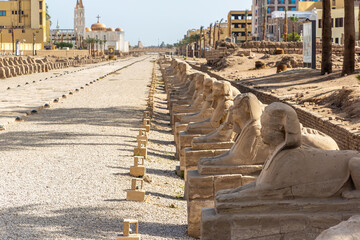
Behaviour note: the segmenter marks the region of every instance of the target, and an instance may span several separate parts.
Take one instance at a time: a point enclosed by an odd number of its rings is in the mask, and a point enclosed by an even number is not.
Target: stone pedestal
[[[323,231],[351,217],[360,213],[360,200],[345,200],[338,198],[332,198],[330,199],[304,199],[302,200],[256,201],[244,204],[240,207],[241,203],[235,203],[236,206],[229,206],[233,204],[228,204],[226,208],[217,206],[216,208],[206,208],[202,209],[201,222],[201,239],[206,240],[214,239],[231,240],[292,240],[296,239],[307,240],[314,240]]]
[[[228,151],[232,147],[233,143],[234,142],[220,142],[218,143],[192,143],[192,147],[188,147],[184,149],[184,159],[183,157],[185,164],[185,172],[184,176],[186,181],[187,175],[187,170],[197,170],[198,166],[198,162],[201,157],[214,157],[222,154]]]
[[[214,197],[216,192],[220,190],[236,188],[237,187],[251,182],[255,180],[255,176],[244,176],[241,174],[213,175],[201,175],[195,170],[187,170],[186,190],[188,210],[188,235],[194,237],[200,237],[200,223],[201,209],[204,207],[210,207],[214,206]],[[215,239],[222,239],[220,238],[212,238]]]

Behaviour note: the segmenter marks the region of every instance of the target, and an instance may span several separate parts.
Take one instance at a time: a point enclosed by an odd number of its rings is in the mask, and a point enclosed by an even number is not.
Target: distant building
[[[288,24],[288,33],[297,32],[295,33],[301,34],[303,30],[303,22],[307,20],[314,20],[314,22],[317,18],[317,14],[316,10],[312,10],[314,11],[289,11],[287,12]],[[285,11],[274,11],[272,13],[268,23],[268,39],[271,41],[283,41],[282,37],[284,33],[285,15]],[[299,21],[295,23],[295,30],[293,28],[293,24],[291,20],[289,19],[292,17],[297,17]]]
[[[21,51],[33,49],[38,50],[42,49],[44,45],[48,40],[48,31],[47,33],[49,22],[46,18],[46,0],[12,0],[10,1],[0,1],[0,37],[1,35],[0,51],[10,51],[15,52],[17,49]]]
[[[247,28],[248,34],[247,32],[248,37],[248,41],[250,41],[253,39],[252,34],[252,11],[248,11],[248,15],[246,20],[246,11],[230,11],[228,14],[228,36],[234,38],[236,43],[244,42],[246,33],[245,28],[247,22]]]
[[[343,44],[344,42],[344,8],[339,8],[335,9],[332,9],[331,13],[332,21],[332,39],[333,43],[338,44]],[[317,38],[321,40],[322,38],[322,14],[323,10],[322,9],[318,9],[317,11],[316,9],[317,15],[317,19],[316,23],[317,31]],[[355,7],[355,35],[356,33],[355,39],[360,39],[358,38],[359,34],[359,7]]]
[[[82,0],[77,0],[77,2],[74,13],[74,28],[76,44],[79,48],[80,47],[85,35],[85,9]]]
[[[102,50],[104,46],[106,50],[107,48],[108,50],[109,46],[114,48],[115,51],[124,52],[129,52],[129,42],[125,41],[125,33],[123,29],[119,28],[113,29],[115,28],[108,28],[98,20],[98,22],[92,25],[91,28],[85,28],[85,39],[91,38],[94,39],[101,40],[103,43],[101,47]]]
[[[76,46],[76,35],[74,29],[61,29],[59,25],[59,22],[57,22],[57,26],[56,29],[52,29],[50,32],[51,39],[51,43],[54,44],[62,42],[71,43],[75,46]]]

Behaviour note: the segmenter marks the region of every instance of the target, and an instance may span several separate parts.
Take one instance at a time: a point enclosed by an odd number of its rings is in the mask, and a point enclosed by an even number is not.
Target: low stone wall
[[[302,54],[303,52],[303,42],[279,42],[259,41],[249,41],[251,42],[241,44],[240,47],[244,49],[248,49],[252,51],[252,52],[272,54],[275,52],[276,48],[280,48],[284,50],[286,54]],[[343,56],[344,52],[344,46],[342,45],[337,44],[333,44],[333,54],[337,56]],[[317,42],[317,54],[321,54],[322,50],[322,44],[321,42]],[[356,47],[356,53],[360,54],[360,47]]]
[[[228,80],[218,75],[194,65],[190,63],[189,64],[196,70],[205,72],[211,76],[219,80],[223,80],[231,82],[231,84],[237,88],[240,92],[245,93],[250,92],[257,96],[259,100],[266,104],[270,104],[274,102],[282,102],[288,104],[293,107],[296,111],[298,115],[300,122],[306,127],[313,128],[322,132],[328,135],[334,139],[342,150],[355,150],[360,151],[360,136],[353,133],[348,130],[340,125],[337,125],[328,121],[328,119],[321,116],[315,113],[307,111],[299,106],[291,104],[285,101],[281,100],[275,96],[250,87],[244,85],[240,83]]]

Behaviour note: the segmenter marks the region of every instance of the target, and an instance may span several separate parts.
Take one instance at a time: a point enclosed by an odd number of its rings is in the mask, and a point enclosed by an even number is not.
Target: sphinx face
[[[234,126],[236,125],[239,127],[237,128],[243,129],[243,128],[245,125],[250,119],[251,118],[248,104],[246,102],[242,101],[239,105],[234,105],[233,107],[232,114],[234,125]],[[235,131],[235,128],[234,129]]]
[[[279,117],[273,116],[265,112],[264,113],[261,118],[261,135],[262,139],[265,144],[270,146],[274,146],[274,147],[279,145],[285,141],[285,134],[284,127],[282,121],[283,120]]]

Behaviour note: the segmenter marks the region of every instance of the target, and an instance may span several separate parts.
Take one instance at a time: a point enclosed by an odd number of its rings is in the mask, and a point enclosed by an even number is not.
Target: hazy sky
[[[183,38],[188,29],[198,28],[202,25],[208,27],[210,23],[222,18],[226,19],[227,15],[230,10],[236,10],[251,9],[251,4],[252,0],[163,0],[83,0],[86,16],[86,26],[89,27],[97,21],[96,17],[99,13],[101,17],[100,22],[104,23],[107,27],[120,27],[125,30],[126,40],[130,41],[130,45],[136,45],[138,40],[142,41],[144,46],[155,45],[159,42],[174,43]],[[61,28],[68,28],[73,29],[73,24],[74,8],[76,4],[76,0],[47,0],[48,5],[53,24],[51,28],[56,28],[57,19]]]

